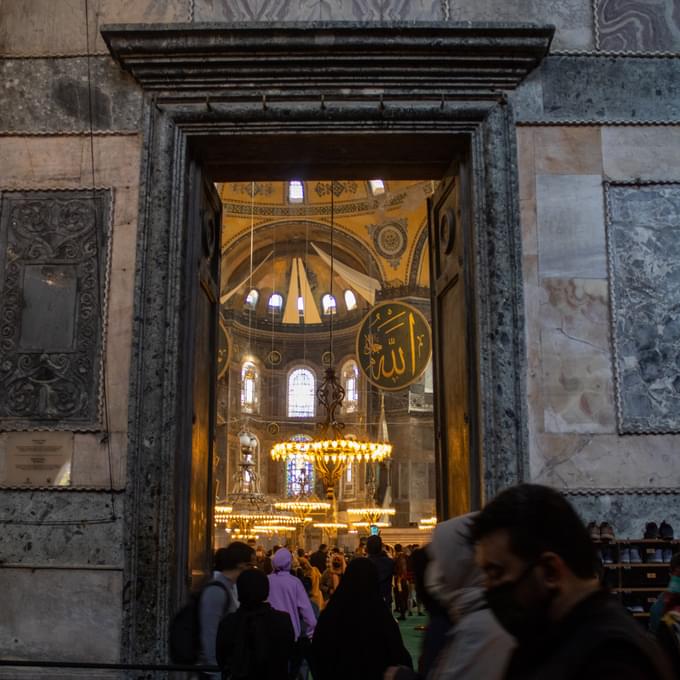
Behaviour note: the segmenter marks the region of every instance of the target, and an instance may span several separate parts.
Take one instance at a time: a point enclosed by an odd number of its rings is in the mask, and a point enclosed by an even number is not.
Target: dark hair
[[[221,571],[230,570],[235,568],[242,563],[248,563],[252,561],[256,552],[251,546],[239,541],[234,541],[228,547],[218,549],[215,554],[215,571]]]
[[[398,552],[402,552],[403,550],[403,548],[401,544],[397,543],[394,547],[395,551]]]
[[[596,574],[596,557],[594,547],[585,526],[569,502],[557,490],[537,484],[520,484],[503,491],[495,498],[471,521],[470,540],[474,542],[499,530],[505,530],[509,537],[510,550],[518,557],[529,563],[537,560],[543,552],[549,551],[558,554],[578,578],[593,578]]]
[[[670,563],[670,570],[673,571],[680,569],[680,552],[676,552],[672,557]]]
[[[380,555],[383,546],[381,537],[378,535],[372,535],[367,538],[366,544],[366,550],[369,555]]]
[[[323,543],[319,545],[319,551],[323,551],[323,550],[327,549],[328,546],[325,544]]]
[[[240,606],[247,609],[252,608],[260,604],[266,600],[269,594],[269,580],[264,573],[256,569],[247,569],[239,575],[236,583]]]
[[[301,547],[297,549],[297,556],[299,557],[303,557],[305,556],[305,552],[304,548],[301,548]]]

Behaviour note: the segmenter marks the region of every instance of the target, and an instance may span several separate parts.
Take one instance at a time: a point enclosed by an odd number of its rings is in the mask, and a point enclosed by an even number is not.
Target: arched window
[[[352,290],[347,289],[344,293],[344,298],[346,307],[349,312],[357,308],[357,302],[356,297]]]
[[[303,457],[298,455],[290,457],[286,463],[286,496],[297,496],[301,495],[308,496],[313,493],[315,483],[314,468],[313,462],[305,461]],[[302,442],[313,440],[309,435],[299,434],[290,438],[294,441]]]
[[[358,408],[359,396],[359,372],[357,364],[354,360],[349,360],[343,366],[341,372],[341,381],[345,391],[345,396],[343,404],[345,413],[355,412]]]
[[[272,293],[269,299],[268,304],[268,312],[280,313],[283,307],[283,298],[281,294],[277,293]]]
[[[297,418],[312,417],[315,415],[315,377],[312,371],[306,368],[298,368],[291,372],[288,379],[288,416]]]
[[[248,361],[243,364],[241,374],[241,411],[247,413],[257,413],[259,409],[259,374],[254,363]]]
[[[256,289],[251,289],[248,293],[245,300],[245,305],[246,309],[255,310],[259,299],[259,291]]]
[[[322,306],[323,314],[326,315],[336,314],[337,309],[335,297],[327,293],[322,298]]]

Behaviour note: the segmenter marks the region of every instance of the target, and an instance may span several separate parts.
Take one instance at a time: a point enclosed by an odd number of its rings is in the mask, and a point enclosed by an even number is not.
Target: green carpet
[[[425,615],[419,616],[414,614],[413,616],[407,616],[406,621],[398,621],[404,644],[411,655],[414,667],[417,667],[418,659],[421,653],[422,643],[425,633],[423,630],[416,630],[416,627],[427,625],[428,617]]]

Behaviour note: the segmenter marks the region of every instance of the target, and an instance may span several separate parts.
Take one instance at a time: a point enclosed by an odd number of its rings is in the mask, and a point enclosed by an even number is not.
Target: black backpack
[[[169,648],[171,661],[176,664],[191,665],[197,663],[199,658],[201,642],[200,621],[200,599],[205,589],[212,586],[217,586],[224,590],[227,596],[227,603],[225,607],[225,612],[231,599],[227,587],[218,581],[212,580],[196,591],[191,594],[188,602],[178,610],[171,621],[169,628]]]

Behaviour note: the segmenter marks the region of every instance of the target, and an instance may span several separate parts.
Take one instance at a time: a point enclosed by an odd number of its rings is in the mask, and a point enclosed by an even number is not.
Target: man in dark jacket
[[[379,591],[382,598],[390,610],[392,605],[392,579],[394,571],[394,562],[383,550],[382,538],[376,534],[368,537],[366,544],[367,558],[374,564],[378,571],[379,587]]]
[[[243,572],[238,578],[237,585],[240,605],[237,611],[226,616],[219,625],[216,645],[218,662],[223,671],[222,677],[231,680],[284,680],[288,677],[290,661],[294,651],[294,629],[288,613],[274,610],[266,601],[269,593],[269,579],[260,570],[251,569]]]
[[[309,560],[312,566],[316,567],[319,571],[321,575],[327,568],[328,549],[328,545],[322,543],[317,551],[311,554]]]
[[[612,678],[619,680],[669,680],[672,676],[663,655],[655,643],[614,599],[600,585],[596,575],[596,556],[587,530],[570,504],[557,491],[540,485],[523,484],[503,491],[476,516],[471,527],[471,539],[476,543],[477,559],[486,576],[487,601],[498,620],[519,642],[506,674],[506,680],[601,680]]]

